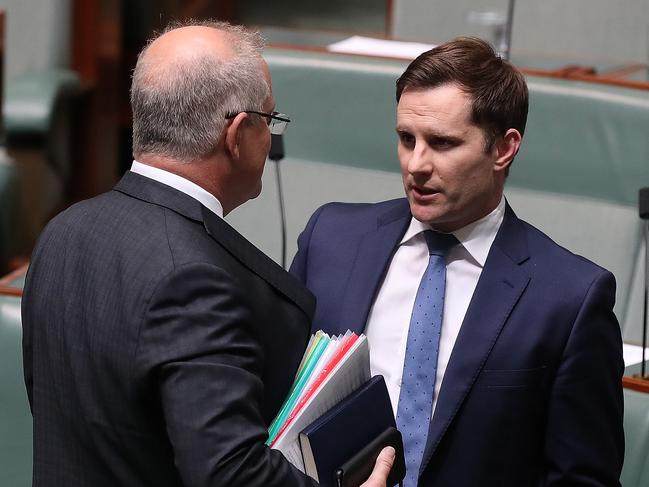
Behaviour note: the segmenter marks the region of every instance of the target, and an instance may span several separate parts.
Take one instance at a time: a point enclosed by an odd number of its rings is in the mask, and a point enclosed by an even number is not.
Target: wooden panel
[[[394,0],[386,0],[386,7],[385,28],[385,32],[386,36],[390,37],[393,35],[394,27]]]
[[[4,68],[5,52],[5,39],[6,33],[5,26],[6,14],[4,10],[0,10],[0,94],[4,94],[4,78],[5,72]],[[3,117],[0,117],[0,133],[4,133]],[[3,103],[3,96],[0,96],[0,113],[2,113]]]
[[[72,44],[72,57],[71,66],[80,76],[85,83],[92,84],[97,80],[97,33],[98,5],[96,1],[92,0],[73,0],[73,16],[72,23],[73,27]]]
[[[118,137],[117,133],[118,113],[120,104],[119,81],[121,54],[121,0],[73,0],[73,29],[71,50],[72,54],[72,67],[80,76],[83,83],[84,91],[80,98],[75,116],[73,167],[68,198],[70,202],[90,197],[110,189],[117,179],[118,154]]]

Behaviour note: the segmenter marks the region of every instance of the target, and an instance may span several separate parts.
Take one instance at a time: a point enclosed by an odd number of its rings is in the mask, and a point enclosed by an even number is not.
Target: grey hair
[[[133,153],[136,157],[145,153],[163,156],[181,162],[187,162],[203,158],[214,153],[221,134],[227,122],[226,116],[248,110],[262,111],[263,104],[270,94],[270,89],[261,69],[261,52],[265,43],[259,34],[224,22],[204,21],[171,24],[160,34],[151,39],[140,54],[133,75],[131,93],[131,102],[133,114]],[[178,60],[173,63],[155,63],[146,55],[152,42],[161,35],[174,29],[187,26],[202,26],[214,28],[225,33],[235,53],[231,59],[224,60],[211,53],[204,52]]]

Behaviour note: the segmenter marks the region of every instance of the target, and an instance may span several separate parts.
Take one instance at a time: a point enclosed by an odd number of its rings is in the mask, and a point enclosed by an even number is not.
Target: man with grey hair
[[[258,195],[272,129],[276,133],[288,119],[274,111],[270,74],[260,54],[262,44],[257,36],[229,24],[206,23],[172,28],[152,41],[140,55],[133,77],[132,100],[134,123],[134,164],[112,191],[76,205],[54,218],[44,231],[34,251],[24,290],[23,307],[25,381],[34,418],[34,486],[303,486],[315,484],[286,461],[280,453],[266,448],[267,428],[288,391],[308,338],[315,301],[310,293],[221,219],[237,206]],[[384,485],[393,457],[393,451],[383,451],[367,486]]]

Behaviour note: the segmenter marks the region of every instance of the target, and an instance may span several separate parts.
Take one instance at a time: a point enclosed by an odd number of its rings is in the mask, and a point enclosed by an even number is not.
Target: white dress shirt
[[[180,191],[195,199],[218,216],[223,218],[223,209],[221,204],[216,197],[199,186],[185,178],[171,172],[144,164],[134,160],[130,170],[133,172],[157,181]]]
[[[370,365],[372,375],[380,374],[384,376],[395,415],[397,410],[411,314],[419,284],[428,264],[429,254],[423,232],[431,227],[413,218],[401,241],[370,311],[365,332],[367,336],[370,350]],[[434,412],[448,362],[467,310],[490,249],[504,216],[505,202],[503,197],[498,206],[488,215],[452,233],[461,244],[452,248],[447,257],[446,288],[433,403]]]

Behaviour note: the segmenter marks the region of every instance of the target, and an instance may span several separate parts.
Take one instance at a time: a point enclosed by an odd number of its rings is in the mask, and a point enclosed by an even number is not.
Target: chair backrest
[[[32,421],[24,383],[23,374],[21,346],[22,334],[20,297],[0,295],[0,470],[3,485],[19,487],[32,486]]]
[[[622,487],[646,487],[649,483],[649,393],[636,391],[624,388],[624,397],[625,460],[621,478]]]

